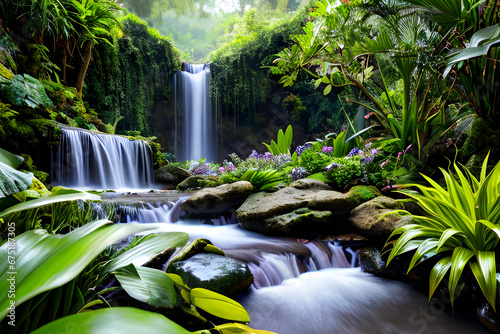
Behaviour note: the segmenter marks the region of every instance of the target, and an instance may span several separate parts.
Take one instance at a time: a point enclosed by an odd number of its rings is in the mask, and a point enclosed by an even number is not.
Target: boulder
[[[200,181],[207,182],[211,182],[209,181],[215,182],[217,181],[217,177],[213,175],[192,175],[194,176],[190,176],[183,181],[179,184],[176,186],[177,190],[189,190],[198,189],[202,187],[200,183]]]
[[[243,203],[248,196],[252,194],[253,190],[253,187],[251,183],[247,181],[239,181],[234,183],[226,184],[212,188],[205,188],[198,191],[181,204],[181,208],[188,213],[193,213],[197,214],[202,213],[222,213],[234,207],[237,207]]]
[[[404,208],[394,199],[384,196],[379,196],[359,205],[350,212],[349,222],[354,229],[359,233],[367,237],[373,238],[385,241],[395,229],[396,229],[411,222],[411,216],[401,217],[395,214],[384,216],[383,215],[395,210],[400,210]]]
[[[211,290],[227,296],[233,296],[249,288],[253,282],[254,278],[248,267],[244,262],[220,255],[211,253],[199,253],[185,260],[174,262],[168,267],[167,272],[178,274],[183,280],[185,284],[191,288],[203,288]]]
[[[191,175],[188,171],[182,168],[175,166],[170,165],[166,165],[154,171],[154,178],[156,183],[176,186],[187,178]]]
[[[331,190],[321,190],[327,187],[316,182],[312,183],[307,182],[303,183],[297,183],[298,188],[290,186],[273,193],[256,193],[249,196],[236,212],[238,220],[244,228],[270,235],[294,237],[300,237],[306,235],[325,235],[336,232],[339,224],[343,222],[346,215],[354,208],[363,202],[372,199],[380,193],[373,187],[360,186],[354,187],[347,193],[343,193]]]
[[[315,190],[333,190],[330,186],[323,182],[315,179],[301,179],[291,183],[290,186],[297,189],[302,189],[302,190],[306,189]]]

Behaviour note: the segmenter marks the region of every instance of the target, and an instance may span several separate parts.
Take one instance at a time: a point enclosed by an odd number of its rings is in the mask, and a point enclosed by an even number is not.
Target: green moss
[[[0,62],[0,75],[5,78],[10,80],[14,78],[14,74],[2,64]]]
[[[366,202],[378,196],[382,195],[378,189],[373,186],[369,186],[359,185],[351,188],[347,194],[347,200],[354,205],[358,205],[362,203]]]

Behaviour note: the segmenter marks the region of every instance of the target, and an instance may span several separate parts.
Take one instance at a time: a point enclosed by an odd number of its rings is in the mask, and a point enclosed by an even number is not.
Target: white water
[[[317,241],[305,244],[289,238],[265,237],[260,234],[244,230],[239,224],[215,225],[200,224],[200,221],[177,221],[178,207],[183,198],[177,202],[163,205],[158,203],[150,207],[150,213],[145,213],[149,205],[144,205],[141,209],[132,209],[131,217],[140,217],[139,222],[165,222],[160,226],[161,231],[182,231],[188,233],[192,239],[205,238],[224,251],[226,255],[246,262],[254,275],[255,281],[248,293],[240,295],[237,299],[249,313],[252,320],[249,325],[253,328],[271,331],[281,334],[408,334],[428,333],[437,334],[484,333],[485,331],[464,320],[454,318],[443,309],[450,301],[445,299],[433,300],[427,307],[427,296],[403,283],[385,279],[361,272],[358,268],[352,268],[353,261],[348,260],[342,247]]]
[[[139,140],[132,141],[124,137],[97,133],[85,130],[63,128],[57,155],[53,169],[53,184],[82,189],[143,189],[152,187],[153,177],[153,167],[151,150],[146,142]]]
[[[209,64],[185,64],[187,70],[176,73],[176,97],[180,100],[176,104],[176,156],[179,161],[188,160],[197,160],[205,157],[208,161],[212,161],[216,159],[216,155],[213,134],[213,127],[211,111],[211,105],[209,93],[210,77],[210,68]]]

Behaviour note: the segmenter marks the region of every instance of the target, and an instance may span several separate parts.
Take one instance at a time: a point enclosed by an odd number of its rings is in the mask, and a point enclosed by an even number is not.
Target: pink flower
[[[404,152],[399,152],[397,156],[398,161],[401,157],[403,153]]]
[[[218,171],[219,171],[220,174],[225,173],[225,168],[223,167],[219,167]]]
[[[374,114],[374,112],[371,112],[364,116],[365,119],[368,119],[370,116]]]
[[[333,152],[333,147],[325,146],[322,148],[322,152],[325,153],[329,152]]]
[[[381,163],[380,166],[381,169],[385,167],[384,166],[389,162],[389,159],[387,159],[387,160]]]
[[[410,150],[411,150],[412,146],[412,144],[410,144],[404,151],[403,153],[405,153]]]

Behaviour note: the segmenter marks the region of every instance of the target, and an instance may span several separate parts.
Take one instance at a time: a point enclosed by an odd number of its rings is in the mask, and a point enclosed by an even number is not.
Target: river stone
[[[154,178],[156,183],[176,186],[187,178],[191,175],[188,171],[182,168],[175,166],[169,165],[165,165],[154,171]]]
[[[233,296],[249,288],[253,282],[254,278],[248,267],[244,262],[220,255],[209,253],[199,253],[185,260],[175,262],[168,267],[168,272],[178,274],[183,280],[186,285],[191,288],[203,288],[211,290],[227,296]]]
[[[302,190],[306,189],[315,190],[333,190],[330,186],[323,182],[315,179],[301,179],[291,183],[290,186],[297,189],[302,189]]]
[[[296,237],[303,236],[305,231],[310,235],[327,235],[334,232],[347,214],[358,205],[375,197],[379,192],[373,187],[360,186],[354,187],[347,193],[343,193],[331,190],[317,190],[318,183],[311,188],[299,189],[292,187],[287,187],[272,193],[261,192],[250,195],[236,212],[237,218],[241,225],[246,229],[263,233],[270,235]]]
[[[411,222],[411,216],[400,217],[400,216],[394,214],[388,215],[382,218],[382,215],[395,210],[401,210],[402,206],[394,199],[384,196],[380,196],[363,203],[352,210],[350,214],[349,221],[352,227],[359,233],[365,236],[386,240],[394,230]]]
[[[240,181],[228,184],[224,184],[220,186],[211,188],[205,188],[198,191],[181,204],[181,208],[189,213],[222,213],[234,207],[237,207],[242,204],[245,200],[253,191],[253,187],[251,183],[247,181]]]
[[[201,186],[199,182],[200,181],[211,181],[215,182],[217,181],[217,177],[213,175],[192,175],[194,176],[190,176],[183,181],[179,184],[177,186],[177,190],[188,190],[199,189]]]

